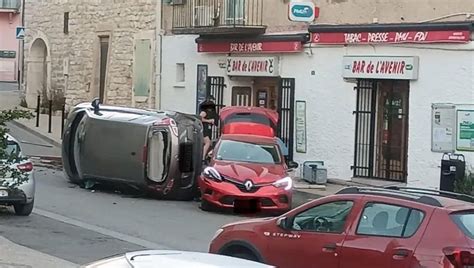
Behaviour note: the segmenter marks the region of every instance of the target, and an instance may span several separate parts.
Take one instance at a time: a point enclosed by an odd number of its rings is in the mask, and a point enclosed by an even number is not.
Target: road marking
[[[105,235],[127,242],[138,245],[144,247],[148,249],[163,249],[168,250],[173,249],[168,247],[135,237],[121,233],[110,230],[105,228],[83,222],[73,219],[51,212],[36,208],[34,210],[35,214],[49,218],[68,224],[99,233]]]

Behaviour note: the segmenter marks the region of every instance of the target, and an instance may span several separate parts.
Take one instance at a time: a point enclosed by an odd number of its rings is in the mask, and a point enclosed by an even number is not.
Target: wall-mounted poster
[[[434,103],[432,106],[432,121],[431,125],[432,127],[431,131],[432,135],[431,140],[431,150],[434,152],[452,153],[455,152],[456,134],[456,106],[453,104]]]
[[[457,113],[457,151],[474,151],[474,110],[458,110]]]
[[[196,92],[197,90],[196,101],[196,113],[199,114],[199,104],[201,103],[205,100],[207,93],[207,84],[208,70],[208,66],[199,64],[198,66],[197,64],[197,85]]]
[[[307,149],[306,132],[306,102],[304,101],[296,101],[296,112],[295,116],[296,126],[296,152],[301,153],[306,153]]]

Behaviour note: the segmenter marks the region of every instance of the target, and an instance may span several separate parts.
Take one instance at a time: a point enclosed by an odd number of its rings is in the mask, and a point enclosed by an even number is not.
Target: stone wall
[[[25,23],[27,35],[25,41],[25,64],[39,59],[31,51],[32,44],[40,37],[46,44],[47,54],[45,68],[48,72],[45,78],[45,86],[49,92],[60,91],[65,92],[67,106],[90,100],[98,95],[99,89],[99,36],[109,35],[109,42],[108,63],[105,88],[105,103],[116,105],[131,105],[152,107],[154,103],[154,90],[150,90],[150,96],[133,102],[132,90],[133,80],[134,41],[136,36],[149,32],[150,40],[154,39],[157,0],[116,0],[112,1],[96,0],[26,0],[25,11]],[[37,78],[27,78],[29,74],[34,76],[34,68],[26,67],[25,79],[27,95],[38,94],[33,89],[38,88]],[[65,34],[63,30],[64,12],[69,12],[69,33]],[[64,74],[67,67],[68,75]],[[155,88],[152,83],[151,89]]]

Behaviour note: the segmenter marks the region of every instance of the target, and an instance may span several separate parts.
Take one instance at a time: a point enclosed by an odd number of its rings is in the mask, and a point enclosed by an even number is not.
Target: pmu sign
[[[289,5],[289,19],[290,21],[301,22],[312,22],[317,16],[318,10],[312,2],[290,2]]]

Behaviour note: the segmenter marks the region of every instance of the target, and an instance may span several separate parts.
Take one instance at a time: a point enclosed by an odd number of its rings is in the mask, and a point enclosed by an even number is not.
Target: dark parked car
[[[197,177],[201,171],[202,147],[202,124],[197,116],[177,112],[148,110],[101,105],[95,100],[94,102],[77,105],[68,116],[63,137],[62,151],[63,165],[66,176],[70,181],[80,184],[87,180],[123,183],[157,194],[159,198],[182,200],[189,200],[193,198],[197,190]]]
[[[382,267],[413,268],[417,267],[436,268],[457,268],[474,267],[474,197],[425,189],[395,187],[385,188],[367,188],[349,187],[336,194],[315,200],[296,208],[280,217],[250,220],[227,225],[218,230],[210,246],[210,252],[258,261],[282,268],[341,267],[361,268]]]

